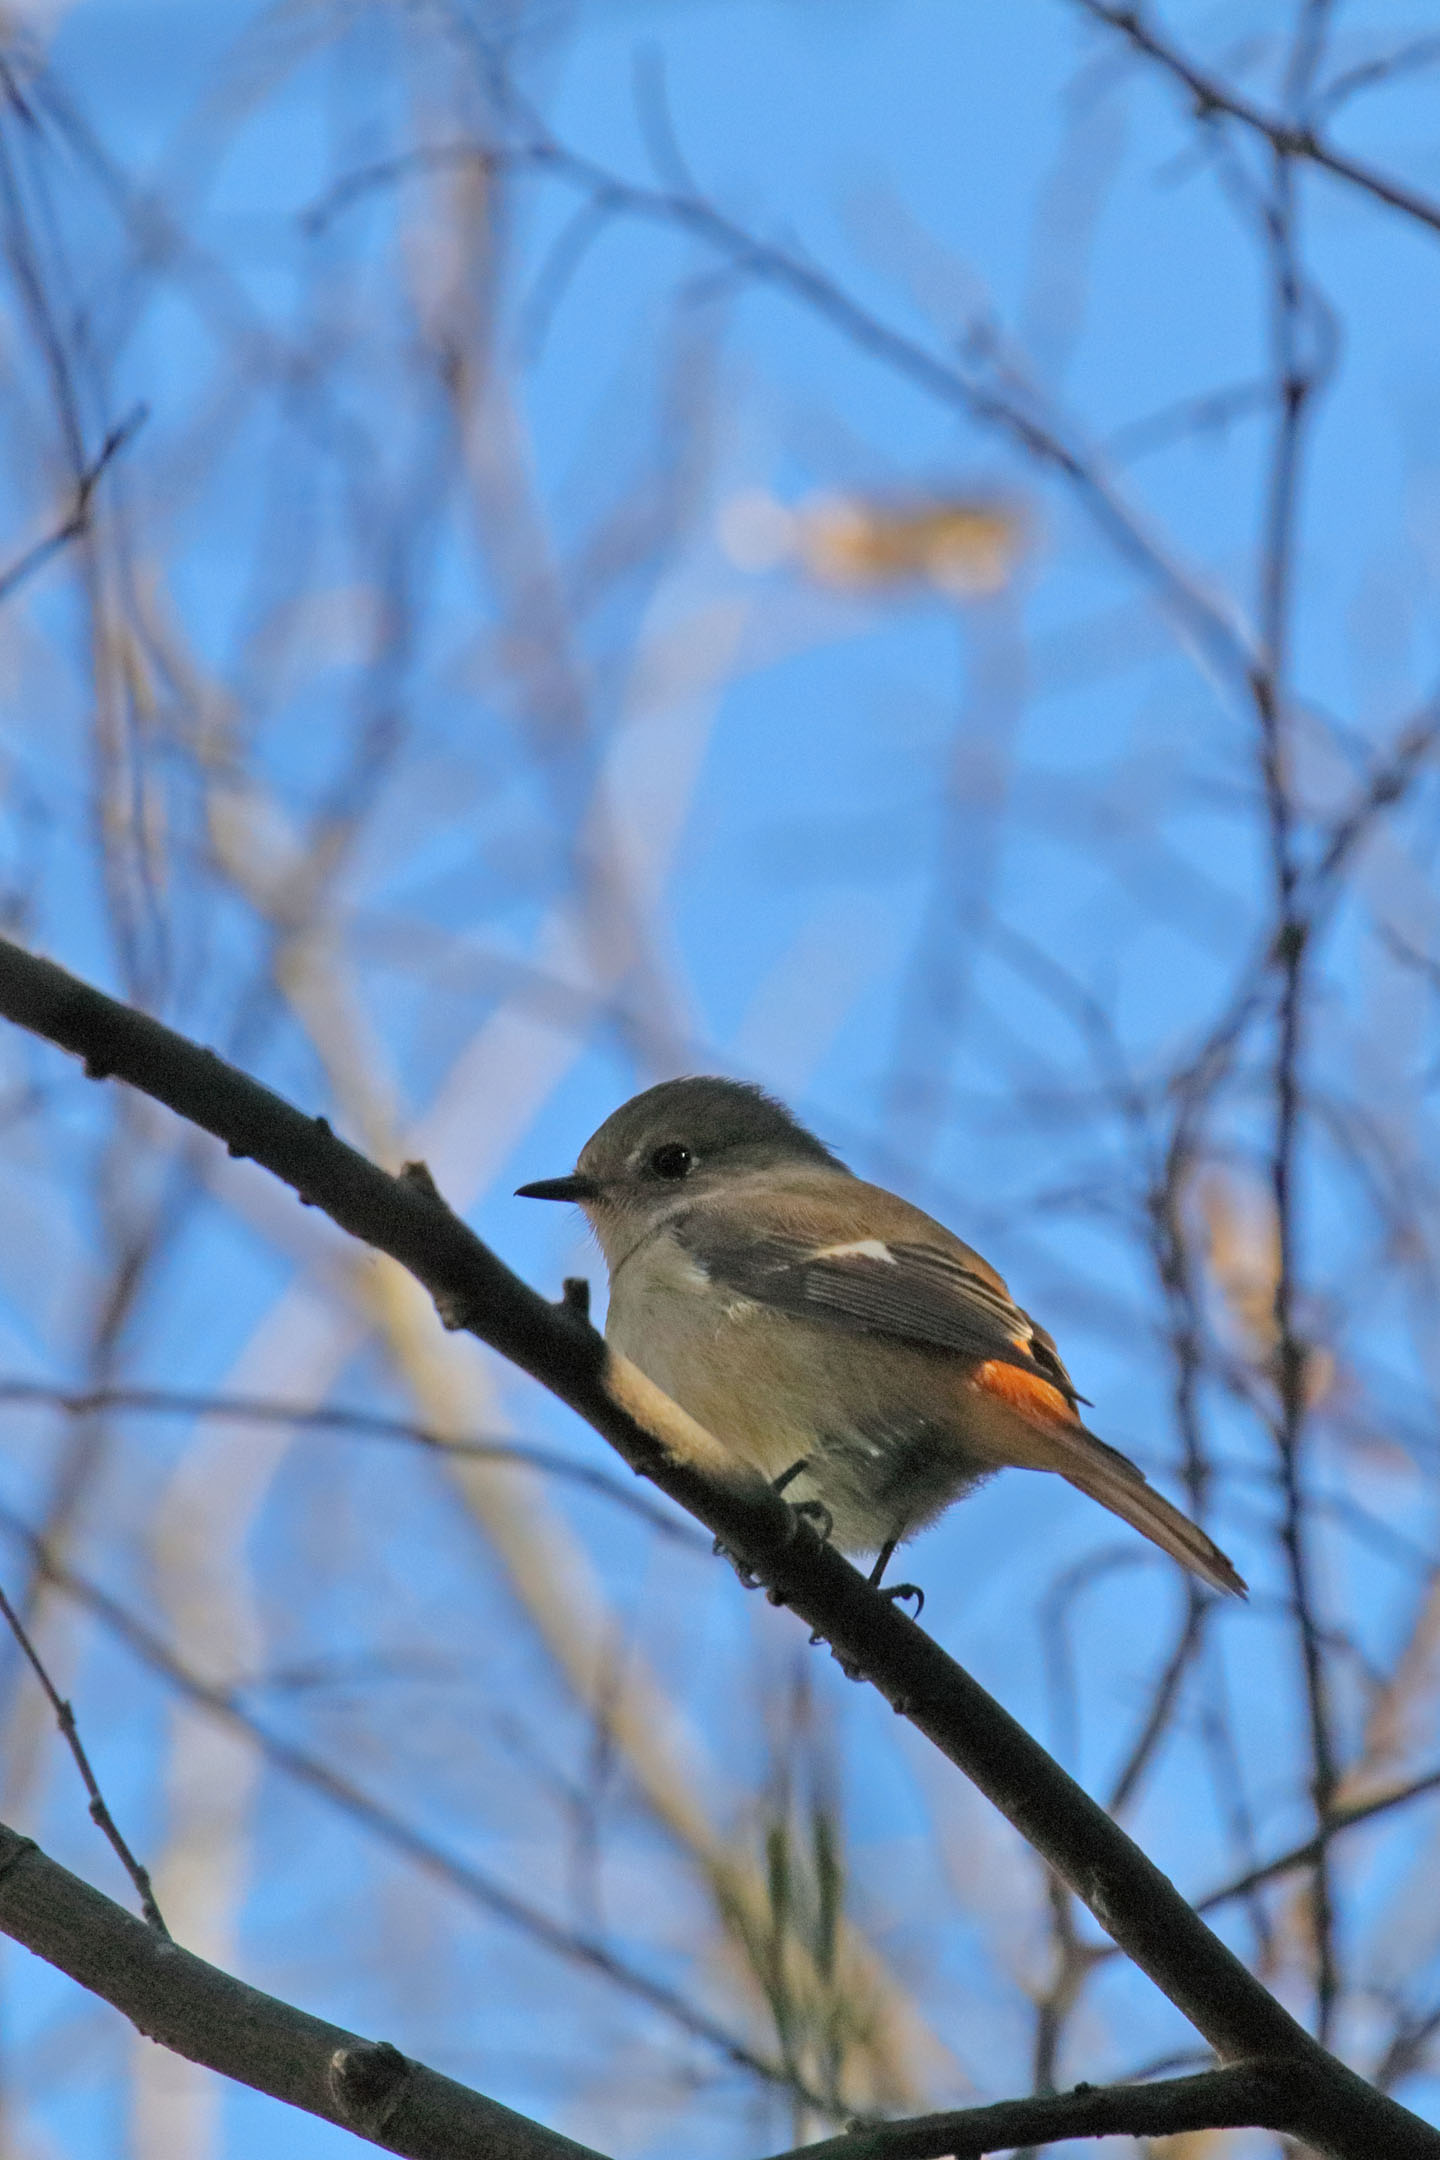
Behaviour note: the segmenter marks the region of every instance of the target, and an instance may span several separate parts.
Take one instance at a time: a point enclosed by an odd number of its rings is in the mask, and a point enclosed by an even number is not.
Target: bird
[[[781,1102],[749,1082],[692,1076],[652,1085],[613,1111],[581,1149],[574,1173],[519,1186],[517,1197],[579,1204],[596,1236],[610,1275],[605,1339],[712,1434],[823,1526],[822,1534],[850,1557],[876,1556],[869,1579],[878,1589],[895,1550],[1002,1467],[1054,1472],[1118,1516],[1213,1589],[1245,1597],[1246,1585],[1225,1553],[1081,1418],[1081,1399],[1050,1335],[1013,1300],[1004,1279],[980,1254],[913,1203],[857,1176]],[[883,1594],[916,1594],[905,1584]]]

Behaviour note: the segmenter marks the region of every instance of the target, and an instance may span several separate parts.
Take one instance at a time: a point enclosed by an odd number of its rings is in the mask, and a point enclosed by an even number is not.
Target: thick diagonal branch
[[[188,1952],[48,1858],[31,1840],[0,1824],[0,1929],[121,2011],[142,2033],[172,2051],[415,2160],[601,2160],[596,2153],[401,2055],[393,2046],[364,2040],[264,1993]]]
[[[310,1118],[215,1055],[7,941],[0,941],[0,1014],[84,1058],[92,1077],[119,1076],[270,1170],[353,1235],[390,1254],[426,1285],[452,1325],[465,1325],[568,1403],[643,1473],[709,1528],[976,1784],[1085,1903],[1103,1928],[1174,2002],[1224,2059],[1281,2058],[1305,2072],[1293,2127],[1322,2153],[1349,2160],[1383,2150],[1394,2160],[1440,2160],[1440,2134],[1373,2089],[1321,2048],[1210,1930],[1142,1851],[981,1687],[719,1443],[619,1357],[568,1306],[552,1306],[519,1280],[442,1202],[425,1176],[391,1176],[337,1139],[323,1119]]]

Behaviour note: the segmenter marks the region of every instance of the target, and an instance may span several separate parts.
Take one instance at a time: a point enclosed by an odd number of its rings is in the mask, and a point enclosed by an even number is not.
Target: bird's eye
[[[670,1143],[656,1149],[650,1159],[650,1168],[657,1176],[669,1180],[679,1180],[688,1175],[694,1164],[694,1159],[690,1150],[682,1144]]]

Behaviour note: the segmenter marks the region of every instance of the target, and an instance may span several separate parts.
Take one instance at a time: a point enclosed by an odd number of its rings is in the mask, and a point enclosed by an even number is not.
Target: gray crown
[[[641,1145],[671,1141],[691,1146],[699,1157],[712,1160],[717,1154],[782,1152],[841,1169],[845,1167],[785,1106],[755,1085],[713,1077],[695,1077],[659,1083],[628,1101],[599,1128],[581,1153],[586,1166],[624,1161]]]

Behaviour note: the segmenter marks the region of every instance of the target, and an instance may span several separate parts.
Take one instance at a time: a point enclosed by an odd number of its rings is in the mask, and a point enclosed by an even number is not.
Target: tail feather
[[[1065,1462],[1056,1466],[1068,1482],[1112,1511],[1215,1589],[1246,1597],[1248,1586],[1223,1551],[1205,1533],[1145,1480],[1143,1474],[1127,1459],[1082,1429],[1066,1433]],[[1086,1442],[1094,1446],[1094,1455],[1087,1446],[1080,1461],[1074,1459]]]
[[[1213,1588],[1246,1597],[1247,1586],[1223,1551],[1196,1525],[1152,1487],[1129,1458],[1094,1435],[1080,1421],[1065,1394],[1041,1376],[1010,1362],[987,1361],[969,1372],[964,1431],[973,1449],[997,1463],[1053,1471],[1134,1527]]]

